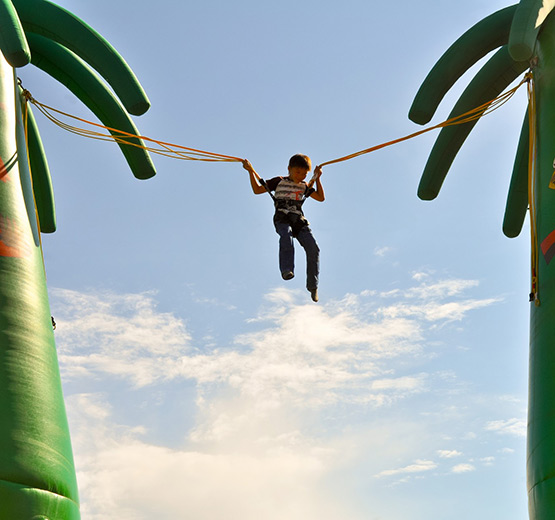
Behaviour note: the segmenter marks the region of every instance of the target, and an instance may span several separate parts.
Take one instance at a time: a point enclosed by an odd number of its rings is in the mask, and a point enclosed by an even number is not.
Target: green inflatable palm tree
[[[532,135],[527,114],[522,129],[511,180],[502,231],[511,238],[520,233],[529,206],[531,214],[533,259],[532,272],[529,396],[527,446],[527,480],[530,519],[535,520],[552,520],[555,516],[555,264],[552,260],[555,255],[555,184],[553,175],[555,150],[555,13],[550,14],[554,6],[554,1],[522,0],[517,4],[499,11],[479,22],[456,41],[440,59],[426,78],[413,103],[408,117],[422,125],[430,120],[444,95],[467,69],[492,50],[499,49],[476,75],[459,99],[451,115],[458,115],[495,98],[516,78],[530,67],[535,91],[536,110],[531,112]],[[431,152],[419,185],[418,197],[428,200],[436,197],[456,154],[476,122],[443,128]],[[530,150],[535,154],[535,164],[529,181],[528,169]],[[528,146],[533,135],[535,146]]]
[[[31,112],[22,110],[25,101],[13,69],[32,63],[65,85],[97,115],[104,125],[136,135],[137,131],[128,114],[140,115],[149,108],[149,101],[131,70],[109,43],[74,15],[45,0],[0,0],[0,170],[0,520],[76,520],[80,517],[75,472],[48,301],[39,234],[57,229],[50,177],[39,134]],[[156,172],[145,149],[122,144],[121,148],[134,175],[144,180]],[[111,86],[117,97],[111,91],[100,76]],[[128,139],[140,145],[140,139]],[[27,113],[27,126],[24,121],[23,113]]]

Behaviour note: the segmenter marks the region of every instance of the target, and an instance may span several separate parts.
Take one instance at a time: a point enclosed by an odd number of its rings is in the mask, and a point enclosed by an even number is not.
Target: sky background
[[[423,203],[415,196],[419,179],[437,132],[323,170],[326,202],[307,201],[305,211],[321,249],[320,303],[314,304],[304,286],[304,255],[298,252],[296,277],[286,284],[279,275],[271,198],[253,195],[241,164],[185,162],[154,156],[158,176],[145,182],[134,179],[116,145],[67,134],[36,113],[53,178],[59,231],[43,238],[49,292],[77,469],[83,519],[306,520],[526,519],[525,450],[528,345],[529,231],[509,241],[500,229],[514,156],[526,103],[524,88],[506,106],[479,122],[454,163],[438,199]],[[424,76],[450,44],[478,20],[509,4],[482,0],[402,2],[305,0],[176,2],[59,0],[59,4],[75,13],[109,40],[134,69],[152,101],[151,111],[135,120],[141,132],[150,137],[249,159],[264,178],[285,174],[289,156],[305,152],[318,164],[419,130],[406,116]],[[63,87],[37,69],[26,67],[18,73],[36,100],[88,119],[92,115]],[[445,99],[432,122],[442,121],[477,68],[472,69]]]

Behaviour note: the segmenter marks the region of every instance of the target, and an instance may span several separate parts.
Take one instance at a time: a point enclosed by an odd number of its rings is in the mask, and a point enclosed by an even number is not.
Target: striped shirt
[[[308,185],[303,181],[298,184],[294,182],[288,177],[276,177],[266,181],[268,189],[275,192],[275,196],[276,218],[280,214],[287,215],[291,213],[299,216],[303,216],[302,205],[306,199],[316,191],[312,188],[308,188]]]

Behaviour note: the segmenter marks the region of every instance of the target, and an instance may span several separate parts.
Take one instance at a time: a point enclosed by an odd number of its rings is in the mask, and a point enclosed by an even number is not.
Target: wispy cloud
[[[438,450],[438,454],[440,458],[444,458],[448,459],[458,457],[462,455],[462,453],[456,450]]]
[[[463,463],[455,465],[452,469],[452,472],[456,474],[472,472],[476,470],[475,466],[469,463]]]
[[[382,471],[375,476],[379,477],[386,477],[427,472],[435,469],[439,466],[434,461],[428,460],[418,460],[413,463],[407,466],[399,468],[386,470]]]
[[[374,250],[374,255],[380,257],[384,257],[390,253],[392,252],[392,248],[388,246],[384,246],[380,247],[376,247]]]
[[[433,301],[413,305],[404,303],[404,302],[382,308],[381,311],[384,315],[390,318],[400,318],[406,316],[419,317],[430,322],[447,321],[460,321],[470,311],[489,306],[501,300],[494,298],[489,299],[473,300],[466,300],[455,302],[440,303]]]
[[[129,378],[137,386],[148,385],[164,377],[166,370],[190,351],[190,335],[182,322],[172,314],[158,312],[153,294],[116,294],[108,292],[93,292],[85,294],[70,290],[54,289],[51,294],[61,312],[56,314],[57,326],[57,340],[60,360],[66,378],[82,378],[99,372]]]
[[[243,446],[225,447],[210,451],[184,447],[173,449],[144,441],[144,431],[120,426],[110,414],[110,405],[99,395],[84,394],[72,396],[68,401],[78,468],[78,479],[82,492],[82,517],[91,520],[103,520],[107,518],[121,518],[139,520],[184,518],[207,519],[234,518],[245,520],[256,520],[263,518],[269,520],[320,518],[326,520],[341,518],[363,519],[352,508],[348,500],[325,492],[323,478],[341,464],[342,455],[331,447],[300,435],[291,435],[269,450],[270,442],[263,448],[258,444],[246,451]]]
[[[507,434],[516,436],[521,437],[525,437],[526,433],[526,422],[524,419],[513,418],[506,420],[500,420],[490,421],[485,425],[485,430],[495,432],[501,434]]]
[[[491,456],[487,456],[489,457],[483,457],[479,460],[486,466],[491,466],[493,465],[495,461],[495,457]]]
[[[423,271],[416,271],[412,273],[412,279],[418,282],[423,282],[428,279],[429,279],[432,273],[431,272]]]
[[[268,306],[254,323],[265,323],[272,316],[273,323],[260,331],[243,334],[235,338],[230,346],[205,350],[192,347],[190,334],[181,320],[170,314],[157,312],[153,294],[119,295],[107,293],[82,294],[66,290],[52,291],[58,305],[64,312],[57,316],[60,357],[66,379],[103,373],[128,379],[138,387],[166,380],[189,379],[202,385],[226,384],[246,395],[265,395],[277,400],[288,398],[310,406],[348,400],[379,405],[424,389],[426,385],[426,374],[396,376],[383,366],[386,361],[394,358],[420,355],[423,332],[422,321],[443,322],[462,319],[468,311],[493,304],[495,299],[408,303],[401,301],[376,308],[374,298],[354,295],[338,302],[318,306],[299,303],[296,293],[280,288],[268,294]],[[429,292],[446,298],[476,285],[457,280],[429,285]],[[405,292],[401,299],[424,298],[428,291],[421,285]]]
[[[470,289],[477,287],[479,282],[472,280],[450,279],[431,283],[421,283],[415,287],[409,288],[403,291],[399,290],[391,291],[382,295],[389,298],[394,297],[399,301],[381,308],[379,312],[390,318],[411,317],[417,319],[423,319],[430,322],[447,321],[461,321],[468,312],[495,304],[502,300],[498,298],[471,299],[459,297]],[[413,279],[420,280],[427,279],[424,275],[413,275]]]
[[[152,295],[79,294],[66,291],[53,293],[69,311],[58,318],[58,340],[65,377],[81,377],[103,373],[130,379],[136,386],[145,386],[162,380],[191,379],[202,385],[226,384],[246,395],[262,395],[278,400],[288,397],[309,406],[335,402],[339,399],[379,404],[424,389],[426,378],[424,374],[396,376],[382,366],[384,361],[399,356],[416,355],[420,350],[419,340],[421,335],[417,321],[401,318],[366,321],[359,316],[357,308],[340,305],[327,309],[323,306],[298,304],[292,294],[279,290],[270,294],[268,301],[280,311],[274,314],[274,323],[261,331],[243,334],[235,338],[231,346],[203,352],[191,347],[190,336],[182,322],[173,316],[155,311],[156,306]]]
[[[462,293],[476,288],[476,284],[430,282],[430,294],[442,295],[437,305],[456,305],[457,311],[431,314],[424,312],[426,289],[420,280],[415,288],[383,296],[372,290],[346,296],[340,300],[307,305],[305,295],[281,288],[269,293],[260,314],[244,320],[244,332],[216,345],[201,344],[177,315],[158,311],[154,294],[117,295],[112,293],[52,291],[59,325],[56,334],[65,382],[102,381],[103,394],[91,393],[71,396],[68,407],[84,505],[83,516],[95,520],[119,513],[118,518],[220,518],[231,510],[233,518],[249,519],[356,518],[347,499],[327,497],[323,485],[350,465],[366,464],[365,473],[381,477],[373,481],[384,485],[442,474],[470,471],[470,463],[453,466],[449,462],[463,452],[444,449],[446,438],[464,438],[464,422],[457,433],[439,438],[421,425],[423,417],[442,428],[443,414],[426,415],[426,410],[407,418],[407,409],[397,407],[419,395],[434,394],[434,385],[453,384],[456,373],[446,379],[444,371],[432,372],[426,364],[430,353],[427,338],[434,325],[450,322],[455,313],[462,320],[471,309],[492,304],[497,300],[461,298]],[[162,396],[166,385],[187,385],[195,389],[190,398],[194,413],[181,433],[182,443],[171,448],[152,440],[147,421],[137,420],[125,427],[112,411],[111,385],[120,385],[131,383],[136,392],[159,391]],[[159,419],[171,429],[173,421],[165,417]],[[497,433],[493,422],[485,429]],[[434,409],[441,405],[434,396]]]
[[[458,295],[470,289],[478,286],[478,282],[475,280],[453,279],[449,279],[427,284],[423,283],[417,287],[409,288],[406,292],[406,297],[427,300],[438,300]]]

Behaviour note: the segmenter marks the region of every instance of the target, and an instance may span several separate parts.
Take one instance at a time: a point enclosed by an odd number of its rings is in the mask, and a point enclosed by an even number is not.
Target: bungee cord
[[[61,128],[69,132],[86,137],[106,141],[110,141],[144,149],[152,153],[181,160],[186,160],[210,162],[243,162],[243,158],[188,147],[126,132],[84,119],[49,106],[35,99],[28,90],[23,89],[23,95],[27,102],[31,103],[50,121]],[[477,120],[489,114],[498,109],[510,100],[521,86],[531,81],[531,74],[526,74],[519,84],[495,98],[460,115],[448,119],[440,123],[399,138],[392,140],[334,159],[321,163],[320,167],[346,161],[416,137],[431,131],[449,126],[463,124]],[[62,117],[88,125],[93,128],[84,128],[62,121]],[[143,145],[129,140],[134,138],[142,140],[149,144]]]

